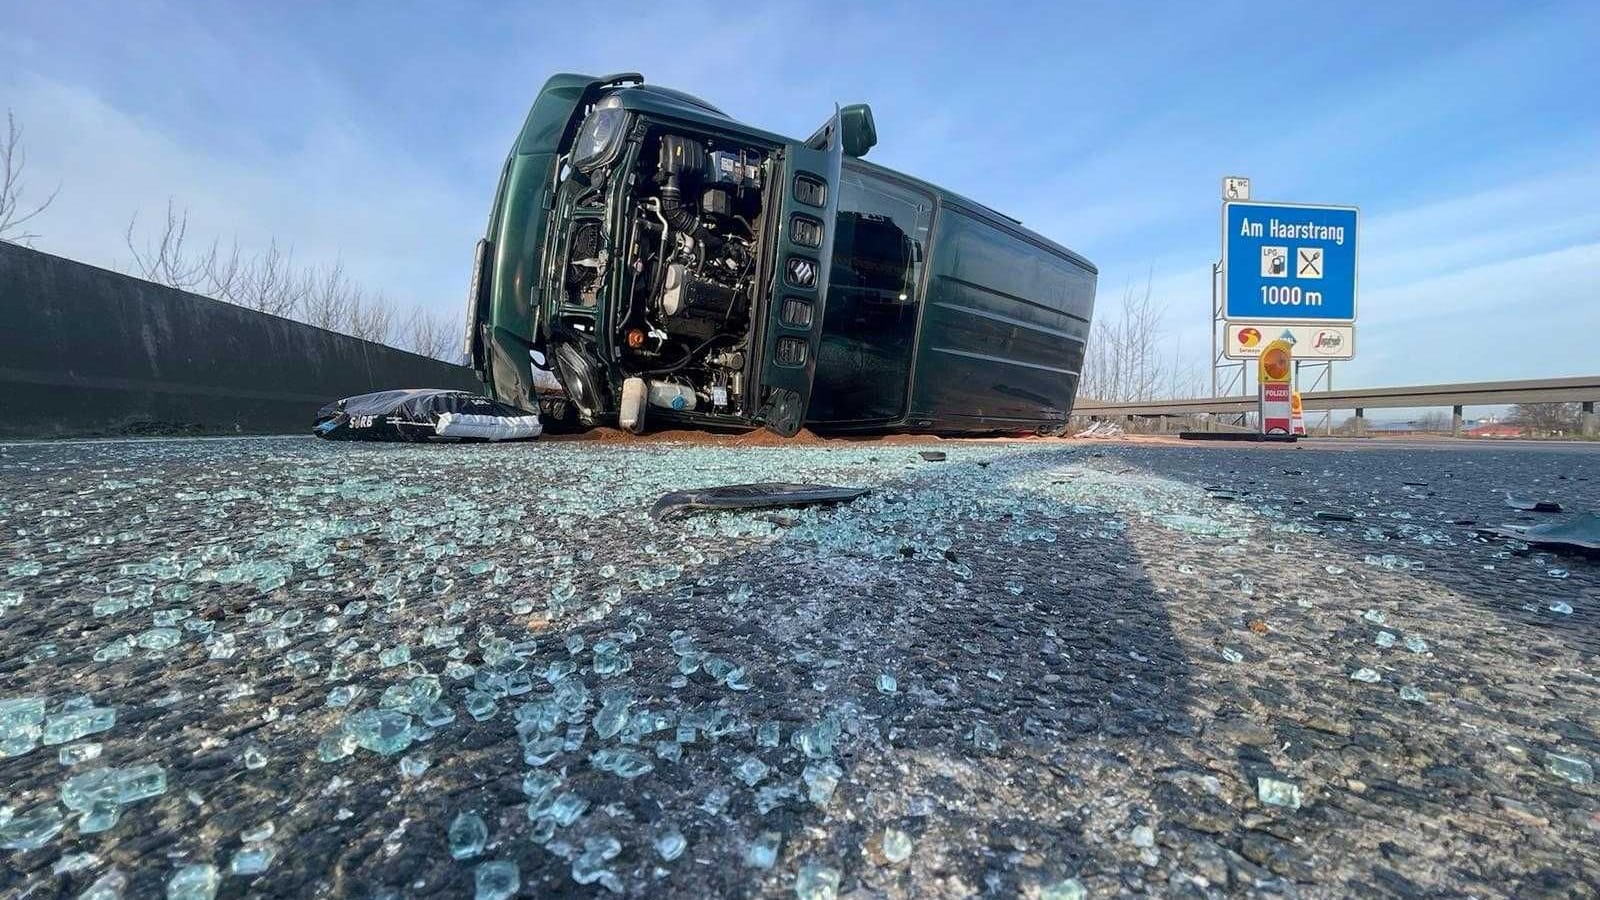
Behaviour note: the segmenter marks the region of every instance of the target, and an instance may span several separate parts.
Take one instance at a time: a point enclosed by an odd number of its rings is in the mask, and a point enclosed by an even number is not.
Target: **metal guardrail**
[[[1301,394],[1303,408],[1308,411],[1353,409],[1359,418],[1366,408],[1397,408],[1452,407],[1458,423],[1463,406],[1498,405],[1551,402],[1581,402],[1585,434],[1595,432],[1595,403],[1600,400],[1600,375],[1544,379],[1334,390]],[[1254,396],[1221,397],[1118,403],[1106,403],[1089,399],[1078,399],[1073,411],[1075,416],[1114,417],[1166,417],[1209,413],[1226,415],[1254,412],[1258,403]]]

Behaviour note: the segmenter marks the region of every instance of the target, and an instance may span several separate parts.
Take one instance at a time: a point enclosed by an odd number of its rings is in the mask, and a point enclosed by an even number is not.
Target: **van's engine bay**
[[[642,429],[645,408],[714,415],[745,416],[753,322],[764,262],[760,257],[764,187],[769,177],[770,152],[713,138],[651,129],[645,131],[635,154],[626,154],[608,170],[591,172],[592,198],[603,196],[622,178],[622,214],[577,206],[569,223],[562,283],[566,304],[591,307],[608,302],[612,359],[624,375],[621,394],[612,405],[623,428]],[[623,222],[621,260],[603,228],[606,221]],[[627,267],[626,277],[612,281],[607,271],[616,261]],[[563,383],[574,378],[556,354]],[[606,296],[607,284],[623,285],[614,299]]]

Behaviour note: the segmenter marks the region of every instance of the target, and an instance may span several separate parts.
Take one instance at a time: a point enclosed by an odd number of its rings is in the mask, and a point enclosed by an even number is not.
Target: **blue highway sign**
[[[1354,322],[1357,285],[1357,209],[1353,207],[1320,206],[1257,202],[1226,202],[1223,215],[1224,319],[1235,320],[1314,322]]]

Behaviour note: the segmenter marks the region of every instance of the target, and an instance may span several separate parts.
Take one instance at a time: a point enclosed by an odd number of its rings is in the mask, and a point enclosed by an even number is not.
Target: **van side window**
[[[847,165],[842,175],[834,247],[822,337],[809,416],[812,420],[838,422],[894,419],[905,411],[921,298],[917,292],[927,251],[933,204],[930,198],[910,188]]]

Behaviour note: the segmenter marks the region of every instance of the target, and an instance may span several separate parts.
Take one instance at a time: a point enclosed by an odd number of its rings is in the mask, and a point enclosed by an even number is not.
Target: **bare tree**
[[[298,276],[294,267],[292,250],[284,252],[274,239],[262,254],[247,264],[238,290],[230,296],[221,298],[258,311],[283,317],[296,317],[309,291],[306,280]]]
[[[1117,318],[1100,318],[1094,324],[1087,349],[1080,384],[1081,395],[1105,401],[1136,401],[1195,394],[1199,389],[1198,374],[1183,367],[1180,347],[1174,342],[1171,357],[1167,356],[1164,345],[1166,309],[1153,298],[1149,279],[1141,291],[1130,285],[1124,292]]]
[[[214,241],[207,253],[206,264],[207,293],[212,297],[237,304],[249,275],[247,263],[241,260],[238,244],[235,239],[225,253],[221,251],[219,243]]]
[[[179,212],[169,200],[165,219],[153,233],[140,242],[137,214],[131,219],[125,236],[137,275],[161,284],[367,340],[406,347],[420,353],[454,363],[454,330],[450,323],[417,308],[402,318],[399,308],[380,292],[372,292],[349,277],[341,260],[318,268],[296,266],[292,250],[284,251],[274,239],[259,256],[242,256],[236,240],[224,249],[219,240],[198,248],[190,241],[188,212]]]
[[[1365,434],[1365,427],[1356,416],[1350,415],[1339,421],[1334,427],[1333,433],[1343,436],[1361,436]]]
[[[413,310],[403,325],[399,345],[415,353],[439,359],[449,361],[457,350],[459,337],[453,321],[421,308]]]
[[[45,211],[53,202],[60,190],[60,183],[42,202],[30,208],[24,204],[25,187],[23,178],[26,166],[26,154],[22,144],[23,129],[16,123],[13,113],[7,110],[7,129],[4,141],[0,143],[0,240],[27,246],[40,235],[23,229],[27,223]]]
[[[1451,419],[1447,418],[1443,412],[1435,410],[1426,413],[1414,422],[1417,431],[1429,433],[1439,433],[1451,430]]]
[[[1510,422],[1521,426],[1536,434],[1560,434],[1576,430],[1579,423],[1580,411],[1578,403],[1538,403],[1518,404],[1511,409]]]
[[[368,294],[360,288],[354,288],[349,321],[346,331],[350,335],[379,343],[392,343],[395,336],[396,324],[392,307],[382,293]]]
[[[244,258],[235,239],[225,250],[218,240],[198,249],[190,243],[188,210],[178,212],[170,199],[164,220],[155,234],[141,241],[136,237],[139,230],[138,213],[131,217],[124,238],[133,259],[133,269],[141,278],[178,289],[200,293],[229,303],[288,318],[296,318],[316,282],[310,273],[296,272],[291,252],[282,251],[274,239],[265,252],[252,259]]]
[[[1202,392],[1202,377],[1200,371],[1185,362],[1181,340],[1173,340],[1172,357],[1169,365],[1162,396],[1166,398],[1186,398],[1205,396]]]
[[[344,331],[350,321],[353,303],[352,288],[345,275],[342,262],[336,262],[316,270],[308,270],[302,276],[305,286],[305,294],[301,309],[301,321],[314,326],[336,331]]]
[[[155,239],[147,239],[142,251],[135,239],[138,220],[137,211],[131,218],[125,234],[125,242],[132,256],[136,270],[144,279],[181,290],[202,292],[217,295],[212,290],[212,271],[216,264],[218,246],[215,242],[208,251],[195,252],[188,242],[188,212],[177,213],[169,198],[164,223]]]

